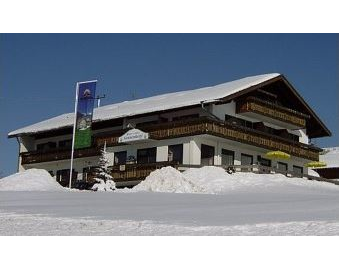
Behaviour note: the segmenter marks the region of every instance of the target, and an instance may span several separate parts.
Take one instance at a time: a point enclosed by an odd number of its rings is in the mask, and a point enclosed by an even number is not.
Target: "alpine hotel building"
[[[282,74],[273,73],[249,77],[214,86],[166,94],[104,106],[94,109],[92,147],[76,150],[74,154],[74,181],[88,181],[92,170],[97,164],[101,148],[106,144],[113,177],[118,186],[134,185],[144,178],[154,169],[169,165],[248,165],[260,163],[265,166],[274,166],[281,170],[287,170],[306,174],[308,169],[303,166],[310,161],[318,161],[321,149],[310,144],[309,139],[330,136],[330,132],[316,114]],[[18,171],[33,168],[47,169],[61,184],[67,185],[69,175],[74,113],[67,113],[8,133],[8,138],[17,138],[19,145]],[[291,158],[283,161],[264,158],[267,152],[278,150],[290,154]]]

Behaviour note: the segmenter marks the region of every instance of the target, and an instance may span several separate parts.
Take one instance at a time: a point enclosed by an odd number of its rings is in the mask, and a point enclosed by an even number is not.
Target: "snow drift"
[[[205,166],[207,167],[189,169],[182,173],[171,167],[166,167],[153,172],[142,182],[133,188],[133,191],[169,192],[180,193],[195,193],[218,194],[225,194],[232,191],[261,191],[267,189],[271,191],[283,188],[285,189],[290,188],[294,189],[303,188],[311,188],[319,190],[326,189],[339,190],[338,186],[326,182],[312,181],[302,178],[290,178],[280,174],[265,174],[245,173],[239,172],[232,174],[228,174],[223,168],[211,166]]]
[[[46,170],[40,169],[30,169],[25,171],[14,174],[4,178],[0,179],[0,191],[65,191],[66,189],[59,184]]]
[[[183,174],[177,170],[171,167],[165,167],[154,171],[143,181],[139,184],[133,188],[133,191],[139,191],[162,192],[185,193],[189,193],[204,192],[203,188],[202,188],[195,184],[187,177]]]

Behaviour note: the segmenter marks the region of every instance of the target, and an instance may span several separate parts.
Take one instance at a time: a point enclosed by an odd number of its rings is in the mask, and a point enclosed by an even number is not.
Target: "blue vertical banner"
[[[78,87],[77,97],[78,95],[76,114],[75,132],[74,139],[74,149],[86,148],[92,146],[92,122],[94,106],[95,99],[95,95],[97,80],[93,80],[95,81],[78,82],[77,89]]]

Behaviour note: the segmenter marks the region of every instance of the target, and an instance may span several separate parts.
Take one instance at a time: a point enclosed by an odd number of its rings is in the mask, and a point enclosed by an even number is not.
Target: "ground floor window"
[[[259,165],[267,167],[271,167],[271,160],[264,158],[260,156],[257,157],[258,163]]]
[[[127,151],[122,151],[118,152],[115,152],[114,155],[114,165],[121,165],[126,164],[127,155]]]
[[[182,164],[183,160],[183,144],[179,144],[175,145],[172,145],[168,146],[168,161],[172,161],[177,162],[180,164]]]
[[[156,147],[154,147],[152,148],[138,149],[137,152],[137,163],[141,164],[150,163],[155,163],[156,161]]]
[[[64,169],[62,170],[58,170],[56,174],[56,179],[63,187],[69,186],[70,170],[71,169]],[[72,182],[75,182],[77,180],[78,172],[76,172],[73,168],[72,175]]]
[[[293,172],[297,175],[298,175],[302,176],[303,172],[303,167],[293,165]]]
[[[277,167],[279,171],[283,171],[284,172],[288,170],[288,165],[287,164],[282,162],[278,162],[277,165]]]
[[[234,165],[234,151],[226,150],[227,149],[222,149],[221,154],[222,165],[231,166],[229,165]]]
[[[95,176],[97,167],[93,166],[95,167],[91,166],[93,167],[87,167],[83,168],[82,180],[86,182],[92,181]]]
[[[241,165],[253,165],[253,157],[252,155],[242,154],[241,155]]]
[[[253,157],[252,155],[242,154],[241,155],[241,165],[248,166],[254,165],[253,164]],[[252,168],[241,168],[242,171],[248,171],[252,170]]]
[[[271,160],[264,158],[260,156],[257,156],[258,165],[260,166],[259,172],[260,171],[262,173],[270,173],[270,169],[269,169],[271,166]]]
[[[210,146],[202,144],[201,147],[201,165],[214,165],[214,161],[215,149],[213,146]]]

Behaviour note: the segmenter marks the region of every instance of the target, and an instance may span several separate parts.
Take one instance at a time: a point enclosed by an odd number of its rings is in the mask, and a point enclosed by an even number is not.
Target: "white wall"
[[[34,138],[27,136],[22,136],[24,137],[19,137],[20,146],[19,150],[21,151],[19,152],[26,152],[35,150],[35,142]]]
[[[235,111],[236,107],[236,103],[233,101],[229,102],[231,103],[222,104],[220,105],[212,104],[212,113],[218,117],[219,119],[224,120],[225,120],[225,114],[231,115],[232,116],[236,116]]]
[[[224,120],[225,120],[225,116],[226,114],[232,116],[242,119],[252,122],[257,122],[260,120],[251,117],[236,113],[236,103],[233,101],[230,102],[225,104],[218,104],[220,105],[214,104],[212,105],[212,109],[211,109],[214,115],[216,115],[219,119]]]
[[[190,160],[189,164],[195,165],[199,165],[201,162],[201,155],[200,146],[198,142],[194,140],[191,140],[189,144],[189,152]]]
[[[157,147],[156,158],[156,162],[168,161],[168,146],[159,146]]]
[[[300,136],[299,138],[299,142],[306,144],[309,144],[309,138],[307,134],[306,133],[306,129],[302,129],[300,131],[299,129]]]
[[[199,154],[200,159],[200,152],[201,144],[204,144],[215,147],[215,154],[214,161],[215,165],[221,165],[221,153],[222,149],[230,150],[235,152],[234,163],[236,165],[241,165],[241,154],[253,155],[253,163],[256,164],[257,162],[257,157],[260,156],[264,158],[268,158],[265,155],[269,150],[249,145],[248,145],[233,141],[207,135],[202,135],[195,138],[195,142],[197,147],[198,147],[195,152]],[[288,164],[288,170],[293,171],[293,165],[303,167],[305,175],[307,174],[307,170],[304,166],[309,160],[304,159],[292,156],[289,160],[271,160],[272,167],[276,167],[278,161]]]
[[[224,149],[230,150],[235,152],[235,165],[241,165],[241,153],[248,154],[253,156],[253,162],[257,164],[257,156],[259,155],[265,158],[265,154],[268,150],[261,148],[232,141],[208,135],[197,136],[180,138],[157,141],[149,141],[146,143],[142,143],[131,145],[126,145],[111,147],[107,147],[107,156],[109,160],[109,165],[113,165],[114,153],[121,151],[127,151],[127,156],[132,155],[136,157],[138,149],[157,147],[157,162],[168,160],[168,145],[183,144],[183,164],[188,164],[197,165],[201,164],[201,144],[212,146],[215,148],[214,165],[221,165],[221,150]],[[44,163],[26,165],[22,167],[23,169],[34,168],[41,168],[53,171],[55,175],[57,170],[66,169],[70,168],[70,160],[63,160]],[[96,166],[100,157],[74,158],[74,169],[79,173],[79,177],[82,176],[82,171],[84,167]],[[288,169],[292,170],[294,165],[303,167],[309,161],[307,160],[295,157],[291,157],[291,159],[286,161],[280,161],[288,164]],[[272,161],[272,166],[276,166],[277,161]],[[304,167],[304,173],[307,173],[307,169]]]

